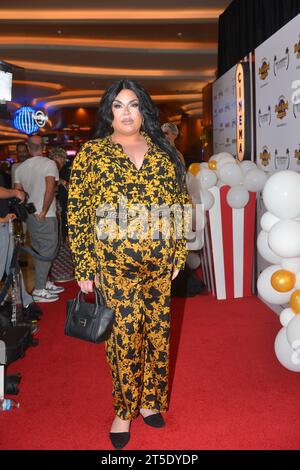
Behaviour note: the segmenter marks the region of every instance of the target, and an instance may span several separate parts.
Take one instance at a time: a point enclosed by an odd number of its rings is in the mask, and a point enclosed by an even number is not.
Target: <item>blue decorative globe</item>
[[[30,135],[38,131],[39,127],[36,123],[32,116],[35,112],[36,111],[32,108],[27,106],[24,106],[17,110],[14,115],[13,124],[16,129],[23,133]]]

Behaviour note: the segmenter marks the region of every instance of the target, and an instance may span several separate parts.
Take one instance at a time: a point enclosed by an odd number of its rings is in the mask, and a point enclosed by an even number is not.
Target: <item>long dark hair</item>
[[[167,153],[170,157],[175,166],[177,179],[180,190],[182,191],[183,185],[183,180],[185,176],[185,169],[181,161],[175,148],[170,145],[160,127],[159,118],[159,111],[146,90],[141,85],[134,81],[128,80],[121,80],[115,82],[106,90],[101,99],[97,115],[97,126],[95,136],[95,138],[102,138],[111,135],[113,132],[112,122],[113,118],[112,106],[113,102],[122,89],[128,89],[133,91],[139,99],[139,108],[143,118],[143,122],[142,129],[149,135],[152,140],[159,148]]]

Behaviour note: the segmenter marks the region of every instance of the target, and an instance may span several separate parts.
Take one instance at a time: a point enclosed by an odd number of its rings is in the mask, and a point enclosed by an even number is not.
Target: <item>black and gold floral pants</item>
[[[98,243],[97,251],[99,262],[99,281],[108,306],[114,309],[116,318],[112,334],[106,344],[106,353],[108,362],[111,368],[113,383],[114,408],[117,415],[123,420],[134,419],[138,414],[140,408],[153,409],[165,412],[168,408],[168,374],[169,352],[170,308],[170,298],[172,267],[172,262],[174,254],[174,243],[171,238],[166,240],[152,240],[148,239],[135,241],[121,240],[110,243],[102,241]]]

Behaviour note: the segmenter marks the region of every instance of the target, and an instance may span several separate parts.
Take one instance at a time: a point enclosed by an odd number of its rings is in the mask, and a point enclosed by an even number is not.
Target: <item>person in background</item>
[[[74,279],[74,266],[70,250],[68,238],[67,210],[68,188],[71,171],[66,152],[63,148],[55,147],[49,153],[48,158],[52,159],[56,164],[59,171],[59,179],[57,189],[57,213],[60,218],[61,228],[61,233],[60,248],[57,256],[53,262],[50,273],[51,280],[60,282],[69,281]]]
[[[175,148],[179,156],[179,157],[185,167],[185,161],[183,156],[181,152],[176,148],[175,141],[178,138],[179,132],[178,126],[172,123],[168,122],[163,124],[162,124],[161,128],[164,133],[166,138],[171,145]]]
[[[16,189],[24,190],[28,194],[29,198],[27,202],[33,203],[36,208],[36,214],[29,214],[26,222],[30,236],[33,249],[41,256],[54,259],[56,255],[58,246],[58,223],[56,215],[56,210],[55,195],[56,183],[59,179],[58,169],[55,163],[47,157],[43,156],[44,144],[41,136],[37,135],[32,135],[28,140],[28,149],[31,157],[19,165],[16,170],[15,177],[15,185]],[[47,279],[51,265],[51,261],[46,261],[35,258],[35,288],[32,293],[34,301],[39,302],[54,302],[60,298],[57,294],[64,291],[63,287],[57,286]]]
[[[13,163],[11,169],[11,187],[14,188],[15,178],[15,173],[18,166],[29,158],[29,154],[28,149],[26,142],[18,142],[16,146],[16,162]],[[28,265],[26,254],[25,252],[21,251],[19,255],[19,265],[23,267]],[[22,222],[22,228],[25,239],[26,238],[27,228],[26,222]]]
[[[10,221],[16,220],[16,215],[10,211],[9,199],[13,198],[17,198],[24,202],[25,198],[25,192],[17,189],[10,189],[5,186],[5,180],[0,173],[0,281],[5,273],[9,274],[15,245],[13,236],[10,232],[9,225]],[[40,308],[35,304],[31,295],[26,291],[22,273],[20,270],[21,297],[24,314],[33,317],[38,318],[38,316],[41,312]]]
[[[5,187],[10,188],[11,188],[11,166],[9,161],[5,160],[0,162],[0,173],[2,177],[5,184]]]
[[[16,146],[16,162],[12,164],[11,171],[11,186],[14,187],[15,179],[15,172],[18,166],[22,163],[28,158],[29,158],[29,154],[27,144],[24,142],[18,142]]]
[[[57,147],[52,149],[49,153],[48,158],[54,160],[57,166],[59,173],[59,178],[57,190],[57,196],[60,208],[60,212],[62,225],[62,231],[63,241],[65,241],[67,237],[67,209],[68,191],[68,187],[70,178],[71,170],[70,165],[68,164],[66,151],[62,148]]]

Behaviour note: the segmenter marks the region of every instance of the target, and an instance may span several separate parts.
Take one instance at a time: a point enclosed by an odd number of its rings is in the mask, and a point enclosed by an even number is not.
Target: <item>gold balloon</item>
[[[296,276],[294,273],[287,270],[282,269],[282,270],[275,271],[271,277],[271,284],[274,289],[279,292],[287,292],[294,288],[296,281]]]
[[[217,168],[217,164],[216,160],[211,160],[208,164],[210,170],[216,170]]]
[[[197,175],[201,168],[199,163],[192,163],[189,167],[188,169],[189,173],[190,173],[195,176]]]
[[[300,312],[300,290],[295,290],[297,291],[294,291],[290,298],[290,302],[289,303],[291,308],[295,314],[299,314]]]

